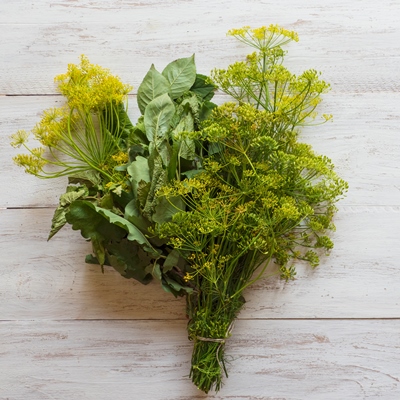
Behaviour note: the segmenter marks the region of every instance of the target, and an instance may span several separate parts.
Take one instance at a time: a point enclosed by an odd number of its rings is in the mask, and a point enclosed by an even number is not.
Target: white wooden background
[[[84,257],[91,249],[78,233],[66,228],[50,242],[46,242],[52,214],[66,181],[38,181],[12,164],[11,157],[17,152],[9,146],[9,136],[18,129],[31,129],[45,108],[60,104],[62,98],[56,94],[53,77],[65,71],[68,63],[77,63],[84,52],[92,61],[109,68],[136,88],[153,61],[160,70],[173,59],[195,53],[198,71],[207,74],[212,67],[224,67],[249,51],[225,34],[228,29],[245,25],[258,26],[278,23],[299,33],[301,42],[291,45],[287,63],[297,72],[310,67],[321,70],[333,87],[323,103],[323,112],[334,113],[334,122],[304,131],[304,139],[333,159],[341,176],[350,182],[350,190],[336,218],[335,249],[314,272],[300,265],[297,280],[286,284],[274,278],[264,280],[248,290],[246,308],[242,311],[226,350],[231,357],[230,376],[220,394],[210,393],[209,399],[400,399],[400,4],[400,0],[163,0],[0,0],[0,380],[0,400],[44,400],[48,399],[117,400],[134,399],[157,400],[206,399],[187,379],[192,345],[187,340],[184,300],[171,297],[154,284],[146,287],[124,279],[110,269],[103,276],[98,267],[84,264]],[[135,90],[131,97],[131,116],[137,117]]]

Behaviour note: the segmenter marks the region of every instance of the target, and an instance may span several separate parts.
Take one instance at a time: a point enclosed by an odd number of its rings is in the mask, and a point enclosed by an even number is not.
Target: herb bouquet
[[[254,49],[245,61],[235,62],[225,70],[213,70],[210,77],[197,74],[193,56],[171,62],[161,73],[152,65],[138,89],[137,102],[142,115],[134,125],[127,115],[127,94],[132,89],[104,68],[91,64],[83,55],[79,65],[68,65],[68,73],[55,77],[60,91],[67,99],[65,107],[47,110],[32,132],[42,147],[30,148],[26,131],[18,131],[13,137],[13,146],[24,146],[28,152],[13,159],[28,172],[41,178],[68,177],[68,185],[53,218],[49,239],[67,223],[92,242],[93,254],[86,257],[87,262],[111,266],[126,278],[133,278],[144,284],[156,278],[167,292],[186,297],[189,339],[194,343],[190,376],[195,385],[206,393],[211,389],[220,390],[225,372],[224,342],[231,334],[233,323],[245,302],[243,291],[261,277],[272,262],[278,265],[281,277],[287,280],[295,276],[294,259],[306,260],[313,268],[319,264],[318,254],[334,247],[326,232],[334,228],[332,218],[336,210],[335,203],[347,189],[347,184],[337,176],[329,159],[314,153],[311,146],[298,141],[299,127],[313,123],[321,95],[330,89],[315,70],[309,70],[296,77],[283,66],[284,52],[282,45],[298,39],[297,34],[275,25],[254,29],[246,28],[232,30],[228,33]],[[232,101],[216,106],[211,100],[217,88],[231,97]],[[331,116],[323,115],[322,122]]]

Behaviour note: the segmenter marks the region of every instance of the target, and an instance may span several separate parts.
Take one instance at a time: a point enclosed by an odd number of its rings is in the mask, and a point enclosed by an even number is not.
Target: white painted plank
[[[330,157],[336,165],[337,172],[350,183],[349,193],[340,205],[383,205],[387,206],[400,205],[400,146],[398,122],[400,118],[400,112],[397,106],[400,102],[400,93],[335,94],[331,93],[326,95],[321,107],[321,113],[325,112],[334,114],[334,121],[321,126],[305,128],[302,132],[302,140],[313,145],[316,151]],[[59,106],[64,103],[61,96],[7,97],[0,97],[0,108],[3,116],[0,121],[0,186],[9,189],[0,192],[0,207],[43,206],[55,206],[58,202],[59,195],[63,193],[66,185],[66,178],[55,180],[40,180],[24,173],[22,169],[14,165],[11,158],[19,152],[9,145],[9,136],[19,129],[31,130],[40,119],[41,112],[46,108]],[[131,96],[129,113],[134,123],[139,115],[135,96]],[[217,96],[216,101],[220,103],[226,100],[227,96]]]
[[[50,242],[46,243],[52,213],[51,209],[0,210],[0,253],[4,259],[0,271],[0,319],[20,320],[26,319],[185,319],[185,301],[164,292],[156,283],[145,286],[132,280],[126,280],[111,269],[103,275],[98,266],[84,264],[84,257],[92,249],[78,233],[66,227]],[[336,219],[337,232],[334,236],[335,247],[330,257],[322,257],[321,265],[315,270],[299,265],[297,280],[286,283],[275,277],[264,279],[248,289],[245,294],[247,302],[239,318],[400,318],[400,276],[398,262],[400,255],[397,232],[400,221],[400,208],[386,208],[346,207],[341,209]]]
[[[347,0],[339,0],[323,4],[316,0],[307,1],[307,5],[291,0],[283,0],[273,6],[267,1],[218,0],[210,1],[199,0],[166,2],[144,1],[89,1],[49,0],[34,2],[3,0],[0,5],[0,32],[2,39],[0,46],[0,94],[33,94],[54,93],[55,89],[52,78],[64,70],[67,63],[76,62],[81,53],[87,54],[92,61],[108,67],[137,88],[146,71],[153,62],[161,68],[173,58],[187,56],[195,52],[199,70],[207,73],[212,67],[222,67],[249,51],[231,39],[224,38],[228,29],[245,25],[257,26],[277,23],[300,32],[301,44],[291,46],[291,64],[296,70],[312,67],[323,71],[327,79],[333,83],[337,92],[390,92],[399,90],[400,72],[398,68],[400,5],[396,2],[385,0],[378,3],[372,0],[354,1],[349,5]]]
[[[400,396],[400,376],[398,366],[400,362],[400,321],[240,321],[235,325],[232,336],[227,342],[227,353],[231,361],[228,366],[230,375],[219,394],[204,395],[195,388],[187,377],[190,365],[191,345],[187,338],[185,321],[96,321],[0,322],[1,353],[0,366],[2,373],[0,388],[2,399],[22,400],[65,399],[77,398],[88,400],[124,400],[128,398],[150,400],[233,399],[340,400],[374,399],[397,400]]]

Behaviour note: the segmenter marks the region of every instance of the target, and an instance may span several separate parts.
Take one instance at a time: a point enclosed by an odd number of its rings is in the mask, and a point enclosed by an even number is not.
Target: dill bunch
[[[158,191],[158,196],[167,199],[181,197],[187,208],[174,214],[171,221],[156,225],[156,233],[178,251],[188,263],[185,279],[195,289],[187,295],[188,329],[189,337],[194,343],[190,376],[197,387],[207,393],[212,389],[219,390],[226,372],[224,354],[225,341],[231,334],[233,323],[244,303],[243,291],[263,276],[270,262],[277,264],[282,279],[294,279],[295,273],[294,259],[306,260],[313,268],[318,265],[320,252],[328,253],[334,245],[326,233],[334,228],[332,218],[336,210],[335,203],[347,189],[347,183],[337,176],[329,159],[314,152],[311,146],[298,141],[298,127],[310,123],[316,117],[315,110],[328,86],[315,71],[307,71],[297,77],[289,72],[282,64],[284,52],[279,45],[298,38],[296,34],[275,26],[267,28],[234,30],[229,33],[259,51],[247,57],[246,62],[235,63],[224,70],[214,70],[212,74],[213,83],[236,100],[215,108],[209,118],[203,122],[199,131],[188,134],[189,139],[195,140],[202,167],[195,176],[171,183]]]

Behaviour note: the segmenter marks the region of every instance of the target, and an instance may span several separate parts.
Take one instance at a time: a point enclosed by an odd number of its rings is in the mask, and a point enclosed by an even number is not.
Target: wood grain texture
[[[271,23],[277,23],[298,31],[301,39],[300,45],[291,45],[291,64],[297,70],[311,67],[323,71],[328,81],[333,83],[337,92],[367,93],[399,91],[400,71],[397,67],[400,45],[398,39],[398,21],[400,17],[400,5],[397,1],[385,0],[377,3],[373,0],[357,0],[350,3],[346,0],[322,3],[317,0],[309,0],[306,5],[290,0],[284,0],[277,2],[253,0],[237,1],[226,0],[206,1],[202,0],[148,1],[94,1],[46,0],[38,2],[3,0],[0,5],[0,32],[2,39],[0,43],[0,94],[40,94],[55,93],[53,77],[63,71],[67,63],[77,62],[80,54],[85,53],[92,61],[108,67],[137,88],[143,76],[153,62],[161,68],[174,58],[196,54],[196,60],[199,70],[207,74],[211,66],[223,67],[248,51],[243,46],[224,36],[228,29],[245,25],[259,26]]]
[[[398,366],[400,362],[400,321],[248,321],[237,321],[226,349],[231,362],[228,366],[230,375],[220,393],[201,394],[191,383],[187,376],[192,345],[187,339],[185,322],[179,321],[96,321],[0,322],[2,344],[0,362],[2,374],[0,399],[25,399],[36,400],[52,399],[119,400],[147,398],[154,400],[231,399],[239,400],[274,399],[340,400],[374,399],[397,400],[400,395],[400,375]]]
[[[0,400],[82,399],[86,400],[131,399],[158,400],[215,399],[334,400],[373,399],[396,400],[400,398],[400,284],[398,228],[400,224],[400,67],[400,2],[391,0],[336,0],[330,1],[210,0],[1,0],[0,5],[0,247]],[[32,129],[43,109],[63,104],[52,79],[65,70],[68,63],[76,63],[82,53],[134,85],[129,112],[134,122],[138,116],[135,94],[138,86],[152,62],[161,70],[169,61],[195,53],[198,71],[207,74],[212,67],[222,68],[247,54],[247,49],[224,34],[228,29],[245,25],[258,26],[277,23],[298,32],[301,42],[289,46],[287,65],[297,73],[311,67],[321,71],[333,88],[322,103],[321,112],[334,113],[334,122],[302,130],[303,139],[321,153],[331,157],[340,175],[351,183],[348,195],[339,205],[334,251],[313,271],[300,264],[296,281],[285,284],[274,276],[259,282],[246,292],[247,301],[226,347],[231,358],[230,376],[220,394],[204,395],[194,388],[187,377],[190,364],[191,344],[187,339],[184,301],[162,291],[155,282],[147,286],[124,279],[110,268],[103,275],[98,266],[83,263],[91,245],[67,227],[50,242],[46,242],[51,216],[67,180],[41,181],[25,174],[10,161],[17,151],[9,146],[9,135],[20,129]],[[226,97],[219,95],[216,102],[226,101]]]

